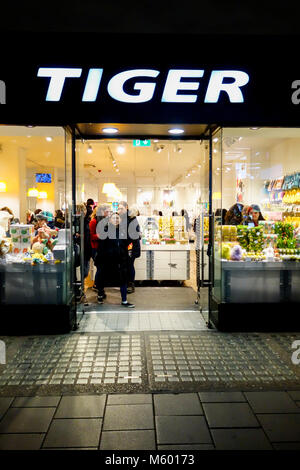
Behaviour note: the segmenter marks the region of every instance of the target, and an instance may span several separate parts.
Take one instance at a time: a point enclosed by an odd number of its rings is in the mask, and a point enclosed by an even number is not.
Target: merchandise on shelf
[[[233,242],[237,240],[237,226],[233,225],[224,225],[221,227],[222,233],[222,241],[227,242]]]
[[[285,191],[285,193],[283,197],[282,202],[286,204],[300,204],[300,189],[291,189],[293,190],[289,190]]]
[[[247,249],[249,241],[248,240],[248,228],[247,226],[239,225],[237,227],[237,240],[241,246],[242,248]]]
[[[146,217],[141,224],[142,236],[142,244],[151,244],[155,245],[162,244],[173,244],[177,243],[184,244],[188,244],[189,240],[188,237],[188,232],[185,231],[185,222],[184,217],[178,216],[171,217],[165,216],[160,217],[158,216],[154,216],[150,217]]]
[[[34,229],[33,225],[15,224],[10,226],[11,239],[13,246],[13,253],[17,254],[20,253],[25,253],[31,246],[31,241],[34,234]]]
[[[259,253],[263,250],[264,246],[264,240],[262,227],[258,226],[256,227],[248,227],[248,238],[249,242],[248,244],[247,251],[252,252]]]

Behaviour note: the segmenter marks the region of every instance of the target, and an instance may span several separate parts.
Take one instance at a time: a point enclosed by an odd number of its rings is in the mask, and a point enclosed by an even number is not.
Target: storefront
[[[1,105],[0,202],[2,218],[0,279],[1,309],[6,320],[19,325],[39,325],[37,329],[69,331],[76,323],[76,287],[83,279],[76,279],[75,236],[80,229],[78,208],[89,196],[99,203],[113,204],[124,200],[137,209],[142,233],[142,253],[135,266],[137,281],[191,281],[191,259],[198,271],[195,289],[207,286],[209,291],[209,323],[220,329],[297,329],[300,323],[296,313],[300,303],[299,166],[300,133],[298,111],[298,73],[286,54],[277,68],[276,46],[289,45],[289,39],[243,39],[244,55],[240,59],[234,52],[235,38],[222,38],[222,44],[213,38],[146,36],[142,38],[88,35],[68,37],[61,35],[49,36],[28,36],[4,52],[0,95]],[[33,230],[26,217],[39,208],[50,229]],[[65,226],[51,232],[51,224],[58,209],[64,210]],[[28,50],[28,42],[36,43],[43,40],[44,50]],[[136,49],[142,45],[150,57],[140,56]],[[104,190],[104,184],[113,184],[113,194]],[[71,42],[79,47],[75,50],[61,46]],[[210,269],[204,272],[206,255]],[[12,210],[14,222],[5,208]]]

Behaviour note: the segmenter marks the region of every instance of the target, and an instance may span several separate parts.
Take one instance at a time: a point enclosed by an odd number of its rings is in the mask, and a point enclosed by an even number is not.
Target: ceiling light
[[[47,135],[46,139],[49,143],[50,142],[53,140],[52,137],[48,136]]]
[[[48,197],[48,195],[46,191],[39,191],[37,197],[39,199],[47,199]]]
[[[108,127],[109,128],[103,128],[102,131],[103,133],[110,134],[115,134],[119,132],[120,131],[116,128],[112,128]]]
[[[171,128],[173,129],[169,129],[168,132],[169,133],[173,135],[177,135],[185,133],[184,132],[184,130],[179,128]]]
[[[119,144],[121,145],[118,145],[117,150],[118,154],[124,154],[125,152],[125,148],[123,144]]]
[[[27,194],[28,197],[38,197],[39,192],[38,191],[36,188],[29,188]]]
[[[0,183],[0,192],[7,192],[7,186],[6,182],[2,181]]]
[[[258,127],[250,127],[250,130],[257,130],[261,128]]]
[[[90,155],[93,151],[92,147],[90,146],[92,145],[89,145],[87,151]]]

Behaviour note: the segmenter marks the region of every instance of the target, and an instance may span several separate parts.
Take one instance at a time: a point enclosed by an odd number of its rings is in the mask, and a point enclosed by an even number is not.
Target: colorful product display
[[[184,217],[178,216],[171,217],[165,216],[161,217],[157,216],[153,216],[151,217],[139,217],[140,224],[142,233],[142,243],[155,245],[162,244],[174,244],[178,243],[183,244],[188,244],[188,234],[185,230],[185,222]]]

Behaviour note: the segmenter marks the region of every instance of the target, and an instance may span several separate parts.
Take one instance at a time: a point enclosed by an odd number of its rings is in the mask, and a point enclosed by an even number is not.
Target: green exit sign
[[[133,146],[136,147],[147,147],[151,146],[151,141],[147,139],[142,140],[138,139],[134,140],[133,141]]]

